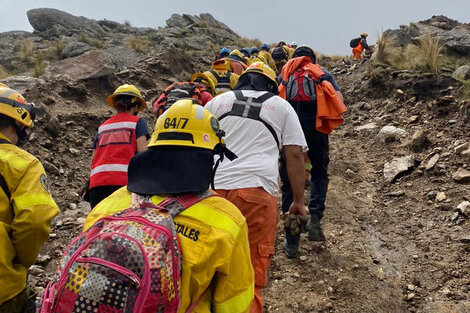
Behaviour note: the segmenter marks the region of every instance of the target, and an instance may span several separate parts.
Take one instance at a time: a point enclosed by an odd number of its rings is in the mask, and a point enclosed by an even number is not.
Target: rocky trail
[[[470,312],[469,232],[470,204],[469,184],[470,138],[470,105],[464,91],[464,84],[452,78],[447,69],[440,74],[418,73],[372,65],[370,60],[360,63],[323,57],[318,61],[336,76],[349,110],[343,125],[330,136],[330,183],[323,226],[328,240],[324,243],[313,243],[302,237],[299,260],[288,260],[282,252],[283,230],[280,224],[268,285],[265,291],[265,312],[379,312],[462,313]],[[209,67],[213,52],[221,45],[236,47],[242,45],[242,38],[207,13],[199,16],[173,15],[167,22],[167,27],[156,29],[133,27],[110,21],[94,21],[55,10],[39,9],[28,14],[35,33],[11,32],[0,34],[0,64],[12,75],[0,81],[23,93],[27,99],[41,104],[48,113],[38,119],[26,149],[40,159],[48,174],[50,188],[62,212],[52,223],[52,233],[37,262],[30,270],[29,281],[41,290],[52,277],[65,247],[80,230],[90,209],[78,194],[89,174],[92,140],[98,125],[113,114],[103,100],[117,86],[125,82],[135,83],[150,101],[172,81],[188,79],[192,73]],[[451,51],[469,54],[470,43],[455,38],[470,38],[470,26],[441,17],[434,18],[392,31],[403,45],[423,33],[435,31]],[[29,75],[33,61],[20,46],[32,42],[34,55],[51,52],[49,47],[65,47],[52,50],[60,56],[44,60],[45,72],[35,79]],[[155,121],[150,111],[143,115],[152,129]]]

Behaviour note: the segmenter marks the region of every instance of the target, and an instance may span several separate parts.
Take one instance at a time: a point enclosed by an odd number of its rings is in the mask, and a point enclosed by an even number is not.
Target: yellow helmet
[[[360,36],[365,38],[366,36],[367,38],[368,34],[364,32],[360,34]]]
[[[209,93],[211,93],[213,96],[215,93],[215,85],[212,79],[209,78],[205,73],[197,72],[198,73],[194,73],[191,78],[191,82],[197,81],[200,79],[201,82],[207,85]]]
[[[242,59],[243,59],[244,56],[239,50],[235,49],[231,51],[229,55],[230,55],[234,56],[233,55],[237,56]]]
[[[2,83],[0,83],[0,87],[3,87],[8,88],[8,86]]]
[[[214,150],[218,144],[224,144],[222,137],[225,134],[220,130],[218,120],[210,111],[199,105],[193,103],[192,99],[182,99],[177,101],[157,119],[154,132],[152,135],[148,145],[149,147],[160,146],[182,146]]]
[[[8,116],[18,121],[27,127],[32,127],[36,111],[33,104],[28,104],[22,95],[16,91],[7,87],[3,83],[0,87],[0,114]]]
[[[242,76],[248,73],[256,73],[261,74],[265,76],[271,80],[276,87],[278,86],[276,74],[268,65],[262,62],[254,62],[245,70],[241,76]]]
[[[128,84],[124,84],[116,89],[113,94],[107,97],[107,102],[113,109],[114,107],[114,101],[117,96],[122,95],[134,96],[133,100],[132,98],[132,103],[136,102],[137,101],[141,103],[138,107],[139,111],[141,111],[147,108],[147,106],[146,102],[143,98],[139,90],[133,85]]]

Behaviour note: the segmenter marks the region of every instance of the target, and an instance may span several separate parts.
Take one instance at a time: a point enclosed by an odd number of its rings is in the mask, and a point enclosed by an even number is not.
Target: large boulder
[[[62,58],[68,58],[77,56],[82,54],[90,50],[91,50],[91,48],[88,44],[81,42],[70,41],[65,47],[62,53]]]
[[[88,36],[93,37],[101,37],[105,35],[105,31],[103,29],[96,21],[83,17],[78,17],[56,9],[43,8],[29,10],[27,13],[28,19],[34,30],[44,37],[58,37],[61,35],[70,36],[76,33],[83,33]]]
[[[79,56],[70,58],[57,62],[48,68],[46,73],[47,77],[51,77],[64,76],[72,80],[82,80],[98,78],[110,75],[125,68],[136,64],[139,59],[139,54],[132,49],[120,47],[114,47],[104,50],[96,50],[87,52]]]
[[[463,65],[456,69],[452,76],[454,79],[461,80],[470,80],[470,66],[468,65]]]

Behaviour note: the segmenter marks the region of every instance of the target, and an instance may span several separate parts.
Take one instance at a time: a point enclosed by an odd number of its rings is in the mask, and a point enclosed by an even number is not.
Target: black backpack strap
[[[5,194],[8,198],[9,199],[11,199],[11,194],[7,184],[3,176],[0,173],[0,186],[2,190],[3,190]],[[4,139],[0,139],[0,144],[12,144],[9,141]]]
[[[220,79],[220,77],[217,73],[217,72],[212,69],[209,71],[213,76],[214,74],[214,76],[218,82]]]
[[[3,176],[1,174],[0,176],[0,186],[1,188],[4,192],[8,199],[11,199],[11,194],[9,189]]]
[[[250,98],[256,101],[248,101],[249,98],[244,96],[241,90],[236,90],[232,92],[234,92],[236,99],[232,106],[232,110],[221,115],[218,119],[219,121],[228,116],[236,116],[253,119],[262,122],[271,134],[276,142],[277,146],[280,147],[280,142],[274,129],[271,125],[264,121],[260,116],[261,109],[264,102],[271,98],[275,96],[273,93],[268,92],[264,94],[257,98]]]

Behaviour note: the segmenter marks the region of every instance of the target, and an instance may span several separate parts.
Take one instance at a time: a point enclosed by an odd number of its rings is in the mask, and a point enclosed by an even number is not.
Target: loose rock
[[[383,171],[384,175],[384,178],[387,183],[392,183],[398,178],[402,176],[417,166],[417,161],[411,156],[404,156],[406,157],[394,158],[392,161],[385,163]]]

